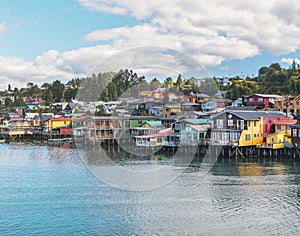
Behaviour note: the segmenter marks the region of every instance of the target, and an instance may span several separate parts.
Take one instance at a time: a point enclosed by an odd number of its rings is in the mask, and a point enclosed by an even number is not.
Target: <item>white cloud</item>
[[[0,22],[0,35],[6,32],[7,30],[6,24],[2,22],[1,24]]]
[[[292,65],[295,61],[296,64],[300,64],[300,59],[298,58],[283,58],[282,57],[281,62],[286,63],[290,65]]]
[[[3,83],[8,80],[12,87],[18,87],[25,86],[27,82],[32,81],[40,85],[44,82],[52,82],[49,80],[58,79],[62,79],[73,78],[75,74],[61,70],[54,65],[52,61],[46,60],[42,61],[39,56],[36,62],[27,61],[21,58],[13,57],[0,57],[0,67],[1,81],[1,85],[0,89],[6,89],[7,83]],[[46,55],[43,55],[45,60]]]
[[[147,74],[152,65],[156,66],[156,71],[171,70],[184,72],[198,65],[210,68],[220,65],[224,60],[237,59],[242,59],[260,54],[263,51],[278,55],[296,51],[300,46],[299,36],[300,32],[300,5],[298,0],[280,0],[264,1],[254,0],[250,1],[240,0],[231,1],[223,0],[199,1],[167,0],[163,1],[159,0],[148,1],[144,0],[79,0],[77,1],[89,10],[105,12],[120,15],[129,15],[141,21],[135,25],[102,30],[96,30],[84,36],[85,41],[102,43],[101,45],[76,49],[71,51],[61,52],[54,50],[50,50],[40,55],[33,61],[28,61],[21,58],[9,57],[0,57],[0,69],[1,81],[12,81],[11,84],[26,83],[30,81],[45,82],[54,79],[72,78],[82,75],[89,75],[97,69],[101,68],[105,70],[116,70],[123,65],[131,65],[135,62],[139,62],[139,71]],[[163,49],[150,56],[145,52],[138,54],[123,50],[145,46],[159,46]],[[185,63],[178,58],[177,52],[169,53],[165,52],[165,47],[185,53],[192,58]],[[0,34],[7,30],[5,23],[0,23]],[[292,58],[283,58],[282,62],[291,63]],[[146,48],[150,54],[151,47]]]
[[[232,1],[219,0],[205,1],[190,1],[172,0],[160,1],[156,0],[150,1],[139,1],[138,3],[134,0],[115,0],[109,1],[103,0],[78,0],[82,5],[90,9],[107,12],[115,14],[128,14],[138,19],[146,20],[149,22],[135,26],[96,31],[92,32],[85,37],[86,40],[93,41],[111,40],[117,46],[137,44],[142,45],[158,45],[171,47],[189,53],[194,52],[198,55],[200,51],[205,55],[213,55],[222,57],[222,60],[230,59],[234,58],[241,59],[259,54],[262,51],[268,51],[269,53],[277,55],[292,52],[298,49],[300,45],[298,38],[300,34],[300,14],[299,16],[300,5],[297,0],[287,1],[277,0],[260,2],[259,0],[247,1],[240,0]]]

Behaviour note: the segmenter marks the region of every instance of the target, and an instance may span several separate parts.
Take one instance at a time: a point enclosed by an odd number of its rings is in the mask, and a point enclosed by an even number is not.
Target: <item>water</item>
[[[150,191],[133,192],[111,187],[96,178],[81,161],[75,149],[41,146],[0,144],[0,235],[300,235],[300,163],[296,160],[262,160],[258,159],[240,160],[221,160],[216,163],[208,175],[203,177],[199,172],[199,165],[195,164],[184,171],[177,179],[163,187]],[[133,161],[134,165],[145,165],[142,159]]]

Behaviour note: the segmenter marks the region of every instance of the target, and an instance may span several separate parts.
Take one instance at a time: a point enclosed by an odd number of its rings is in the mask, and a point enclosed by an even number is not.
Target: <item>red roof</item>
[[[14,117],[10,118],[10,121],[21,121],[24,119],[21,117]]]
[[[277,120],[275,124],[282,125],[292,125],[296,124],[297,120],[279,120],[278,122]]]
[[[62,117],[55,117],[57,118],[52,118],[49,120],[54,121],[72,121],[73,119],[74,118]]]

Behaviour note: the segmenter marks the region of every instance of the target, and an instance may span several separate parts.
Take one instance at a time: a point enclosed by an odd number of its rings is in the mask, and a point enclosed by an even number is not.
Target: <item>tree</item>
[[[199,87],[202,93],[204,93],[212,97],[213,96],[214,96],[218,93],[219,89],[217,84],[215,80],[212,78],[206,78],[204,82],[205,83],[202,83],[200,87]]]
[[[11,84],[8,84],[8,92],[12,91],[11,90]]]
[[[48,105],[52,104],[53,100],[53,95],[52,90],[47,90],[46,93],[45,100],[47,105]]]
[[[282,69],[279,63],[274,63],[270,65],[270,68],[272,68],[276,71],[281,71]]]
[[[18,107],[22,107],[25,106],[24,98],[23,97],[22,93],[19,92],[15,94],[14,99],[13,105]]]
[[[173,86],[173,79],[171,77],[167,77],[164,82],[168,89],[169,88]]]
[[[28,82],[27,85],[28,88],[30,88],[35,84],[32,82]]]
[[[149,87],[150,91],[154,91],[156,89],[161,87],[161,83],[160,82],[157,78],[153,78],[149,83]]]
[[[78,89],[76,88],[68,88],[64,93],[64,99],[68,102],[72,101],[72,99],[75,99],[76,95]]]
[[[63,97],[64,85],[64,84],[60,82],[62,81],[57,80],[55,81],[54,81],[52,85],[51,85],[49,89],[52,91],[53,97],[54,102],[61,102],[61,101]]]
[[[5,106],[8,107],[12,107],[13,105],[13,103],[10,97],[6,97],[5,100]]]
[[[179,74],[176,81],[176,85],[179,90],[183,84],[183,80],[182,79],[181,74]]]

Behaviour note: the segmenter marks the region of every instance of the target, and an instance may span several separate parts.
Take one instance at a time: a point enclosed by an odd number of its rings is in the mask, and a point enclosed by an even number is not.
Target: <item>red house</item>
[[[269,116],[263,117],[263,133],[265,136],[275,133],[275,125],[280,131],[279,126],[285,125],[283,126],[289,126],[285,128],[287,128],[290,126],[295,124],[296,122],[296,120],[291,120],[290,117],[288,117],[281,115],[283,116]]]
[[[251,94],[253,95],[245,96],[243,102],[245,106],[256,106],[261,109],[266,108],[273,108],[274,106],[274,100],[281,96],[269,94]]]

